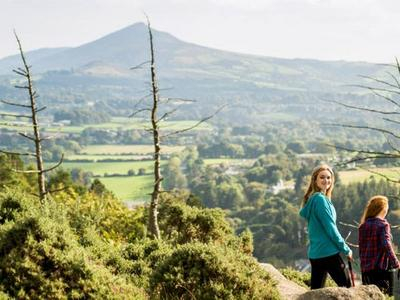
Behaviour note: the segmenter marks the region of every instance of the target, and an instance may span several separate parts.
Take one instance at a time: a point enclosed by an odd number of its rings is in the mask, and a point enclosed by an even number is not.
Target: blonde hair
[[[331,174],[332,181],[330,187],[327,189],[326,194],[327,197],[331,198],[332,192],[334,185],[334,175],[333,171],[331,167],[325,164],[324,164],[317,166],[313,171],[311,177],[311,179],[306,192],[304,195],[303,201],[302,202],[302,206],[304,206],[307,202],[309,198],[313,193],[321,191],[316,182],[318,177],[319,173],[326,170],[330,172]]]
[[[368,202],[365,208],[362,216],[360,221],[360,225],[362,225],[368,218],[372,218],[377,216],[382,210],[388,207],[388,198],[384,196],[380,195],[376,195],[371,198]]]

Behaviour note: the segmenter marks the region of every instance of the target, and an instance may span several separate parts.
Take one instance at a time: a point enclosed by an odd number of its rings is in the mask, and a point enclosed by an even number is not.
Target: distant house
[[[71,125],[71,120],[67,120],[68,119],[64,120],[61,120],[57,122],[54,122],[53,125],[56,126],[67,126]]]
[[[281,191],[287,189],[294,189],[294,185],[292,184],[285,184],[281,178],[277,183],[267,190],[275,195],[279,193]]]

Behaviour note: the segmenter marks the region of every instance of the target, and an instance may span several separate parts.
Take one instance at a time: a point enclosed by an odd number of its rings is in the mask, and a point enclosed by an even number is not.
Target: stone
[[[266,263],[260,263],[260,266],[266,270],[277,283],[277,288],[282,299],[287,300],[385,300],[384,294],[380,291],[378,287],[374,285],[360,285],[351,288],[335,287],[330,287],[313,290],[309,290],[285,278],[273,265]]]
[[[311,290],[293,299],[300,300],[368,300],[383,300],[386,298],[376,285],[360,285],[355,287],[350,288],[336,287],[330,287],[313,290]]]

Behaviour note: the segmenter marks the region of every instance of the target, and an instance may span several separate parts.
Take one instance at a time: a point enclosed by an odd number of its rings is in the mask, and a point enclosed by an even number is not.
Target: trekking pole
[[[348,265],[351,281],[352,287],[355,287],[355,278],[352,266],[351,260],[349,258],[348,261]]]
[[[352,287],[355,287],[355,278],[352,266],[351,260],[349,258],[348,261],[348,267],[351,280]],[[345,239],[345,243],[349,237],[350,236],[352,232],[350,231],[349,231]]]

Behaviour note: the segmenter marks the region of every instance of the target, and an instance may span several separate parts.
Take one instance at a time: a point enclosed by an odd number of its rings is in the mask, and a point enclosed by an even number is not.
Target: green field
[[[109,155],[103,154],[105,155],[99,154],[91,155],[81,154],[77,154],[75,155],[67,155],[66,159],[70,161],[85,160],[89,160],[94,162],[102,160],[134,160],[139,161],[145,159],[152,159],[152,157],[150,154],[146,155],[129,155],[127,154],[123,155],[113,154]]]
[[[153,182],[153,177],[150,175],[146,175],[144,176],[115,177],[101,178],[100,177],[100,181],[119,198],[124,201],[148,201],[150,198],[150,194],[152,190]]]
[[[98,124],[90,124],[79,126],[71,126],[67,125],[63,126],[54,126],[42,127],[48,132],[75,133],[79,133],[88,128],[100,129],[119,130],[117,129],[126,130],[131,130],[133,129],[142,130],[150,126],[150,122],[142,119],[135,119],[120,117],[116,117],[110,122]],[[199,122],[195,120],[193,121],[168,121],[162,122],[162,125],[160,125],[160,129],[165,131],[180,130],[191,127]],[[202,130],[211,130],[212,128],[210,124],[204,123],[195,128],[191,129],[195,131]]]
[[[372,173],[367,170],[361,169],[355,169],[357,170],[340,171],[339,174],[341,180],[343,184],[347,184],[357,182],[362,182],[368,179],[373,177],[377,179],[379,179],[383,178],[383,177],[376,174]],[[370,170],[377,173],[385,174],[384,175],[394,179],[400,179],[400,168],[374,168]]]
[[[81,155],[108,155],[129,154],[134,154],[139,155],[150,154],[154,153],[154,145],[91,145],[83,148],[80,152]],[[161,146],[161,153],[169,154],[182,151],[186,147],[182,146]]]
[[[153,176],[152,178],[153,166],[153,161],[118,162],[65,162],[62,164],[62,168],[67,169],[79,168],[87,172],[91,172],[95,175],[102,176],[100,179],[108,189],[115,193],[121,200],[128,201],[148,199],[150,197],[145,195],[150,193],[152,186]],[[250,159],[206,159],[204,161],[206,165],[227,164],[235,165],[252,164],[254,160]],[[125,176],[103,177],[105,173],[110,174],[118,174],[125,175],[131,169],[135,170],[136,174],[140,168],[144,168],[149,175],[141,176]],[[166,164],[165,160],[161,165]]]
[[[136,173],[141,168],[146,169],[146,173],[152,172],[153,166],[153,161],[137,161],[133,162],[127,161],[129,162],[64,162],[61,166],[65,169],[69,169],[78,168],[84,170],[82,171],[91,172],[96,175],[104,176],[105,173],[112,174],[120,174],[124,175],[127,174],[128,170],[133,169]]]
[[[78,133],[82,132],[85,128],[106,129],[115,130],[120,129],[124,130],[137,129],[141,130],[150,126],[150,122],[149,121],[137,118],[117,117],[113,117],[110,122],[99,124],[90,124],[79,126],[60,125],[56,124],[43,124],[41,127],[44,131],[53,133],[57,132],[64,133]],[[197,119],[192,121],[167,121],[163,122],[160,126],[161,130],[180,130],[191,127],[198,123]],[[206,123],[203,123],[197,127],[196,127],[191,130],[211,130],[212,126]],[[16,127],[5,125],[0,125],[0,128],[7,128],[13,130],[19,130],[26,127]],[[14,120],[10,120],[9,123],[16,122]],[[27,126],[26,129],[32,128],[31,126]]]
[[[146,169],[146,173],[151,173],[153,170],[153,160],[147,161],[137,161],[115,162],[64,162],[61,166],[65,169],[71,169],[78,168],[83,170],[87,172],[93,172],[94,175],[98,175],[102,176],[106,173],[111,174],[127,174],[128,170],[132,169],[136,172],[141,168]],[[234,165],[243,164],[250,164],[255,160],[231,159],[206,159],[204,161],[206,165],[214,165],[223,163],[228,164]],[[167,162],[162,161],[160,166],[162,166]]]

